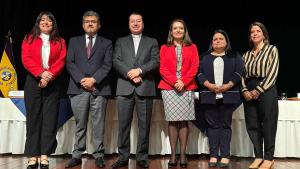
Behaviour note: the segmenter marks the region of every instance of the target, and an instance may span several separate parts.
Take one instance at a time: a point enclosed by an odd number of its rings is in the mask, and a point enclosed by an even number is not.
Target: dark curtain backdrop
[[[300,91],[300,82],[298,73],[300,66],[299,41],[300,37],[298,32],[300,30],[297,5],[287,1],[253,1],[248,0],[232,1],[192,1],[183,0],[179,1],[173,0],[169,1],[143,0],[124,0],[120,1],[106,0],[10,0],[0,0],[0,44],[1,58],[5,42],[5,36],[10,29],[12,33],[14,54],[19,80],[20,89],[23,89],[26,72],[21,62],[21,44],[25,34],[29,32],[34,24],[37,16],[41,11],[48,10],[52,12],[56,18],[61,36],[68,42],[70,37],[83,34],[81,23],[83,13],[87,10],[94,10],[100,14],[102,27],[99,34],[110,39],[114,42],[118,37],[128,35],[128,17],[131,12],[140,12],[144,17],[145,28],[143,33],[149,36],[155,37],[161,46],[166,40],[170,21],[175,18],[181,18],[186,21],[191,38],[197,45],[200,54],[207,50],[212,33],[215,29],[224,29],[229,35],[233,48],[243,54],[248,48],[247,34],[250,23],[257,21],[264,23],[268,29],[272,43],[278,47],[280,56],[280,69],[277,83],[278,91],[287,93],[289,98],[297,95],[295,94]],[[116,82],[112,79],[112,85],[114,88]],[[65,71],[64,78],[69,78]],[[114,77],[116,73],[112,72],[111,76]],[[157,81],[161,78],[157,75]],[[61,85],[67,86],[67,82]]]

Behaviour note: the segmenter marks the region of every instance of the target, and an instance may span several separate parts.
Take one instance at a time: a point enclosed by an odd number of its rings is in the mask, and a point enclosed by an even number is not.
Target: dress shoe
[[[49,169],[49,160],[47,159],[41,159],[40,168],[41,169]]]
[[[168,168],[177,167],[177,161],[176,160],[173,162],[171,162],[171,159],[168,163]]]
[[[137,160],[137,165],[142,168],[149,168],[149,162],[146,160],[139,160],[138,162]]]
[[[49,164],[40,164],[40,169],[49,169]]]
[[[258,169],[261,164],[263,163],[263,159],[257,158],[256,158],[249,167],[249,169]]]
[[[38,163],[36,162],[35,164],[31,164],[27,166],[27,169],[37,169],[38,167]]]
[[[208,162],[208,166],[211,167],[217,167],[218,165],[218,163],[216,162]]]
[[[27,169],[34,169],[38,168],[37,158],[31,157],[33,158],[30,158],[28,162]]]
[[[111,166],[113,168],[111,169],[115,169],[127,166],[128,165],[128,161],[124,161],[118,160]]]
[[[263,162],[258,169],[273,169],[274,167],[274,160],[270,161],[271,160],[264,160]]]
[[[98,157],[100,158],[96,158],[95,161],[97,166],[101,168],[105,167],[105,162],[103,158],[104,157]]]
[[[187,159],[185,157],[184,161],[181,161],[180,159],[180,167],[183,168],[187,168]]]
[[[221,162],[217,165],[221,168],[228,168],[229,167],[229,163],[223,163]]]
[[[220,162],[218,164],[219,167],[222,168],[228,168],[229,166],[229,162],[231,161],[227,158],[222,158]]]
[[[69,162],[65,165],[66,168],[70,168],[78,165],[82,163],[82,160],[77,158],[71,158]]]
[[[208,166],[211,167],[217,167],[218,165],[218,161],[216,160],[219,160],[215,157],[210,157],[210,159],[208,163]]]
[[[180,162],[180,167],[183,168],[187,168],[187,162]]]

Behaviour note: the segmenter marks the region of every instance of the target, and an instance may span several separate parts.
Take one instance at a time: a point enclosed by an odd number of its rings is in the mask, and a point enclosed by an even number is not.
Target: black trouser
[[[58,80],[53,80],[55,81],[49,83],[46,88],[42,88],[38,87],[39,80],[35,78],[31,75],[27,75],[24,90],[24,95],[26,110],[26,139],[25,150],[24,154],[30,156],[49,155],[55,152],[57,144],[56,138],[57,128],[58,109],[59,99],[59,85]]]
[[[223,100],[222,99],[218,99],[216,104],[206,104],[205,117],[206,120],[209,126],[208,127],[208,135],[210,150],[210,156],[213,157],[218,157],[219,153],[219,149],[220,151],[220,155],[225,158],[229,158],[230,154],[230,146],[232,130],[231,131],[232,114],[236,107],[236,105],[230,104],[223,104]]]
[[[278,109],[277,90],[275,85],[268,90],[260,95],[260,97],[256,100],[252,100],[248,102],[244,101],[244,106],[246,125],[247,131],[250,138],[253,144],[254,148],[255,158],[263,158],[267,160],[273,160],[273,158],[275,147],[275,141],[277,128],[278,114]],[[245,82],[250,86],[251,91],[251,86],[255,86],[255,84],[259,83],[260,79],[251,79]],[[264,146],[264,151],[262,150]]]

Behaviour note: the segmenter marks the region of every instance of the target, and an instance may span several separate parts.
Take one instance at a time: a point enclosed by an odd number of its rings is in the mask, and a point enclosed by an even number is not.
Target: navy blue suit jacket
[[[81,35],[83,36],[79,36],[71,38],[69,43],[67,55],[66,68],[70,75],[70,79],[69,83],[68,92],[67,93],[71,95],[74,94],[81,94],[84,90],[79,82],[85,77],[93,77],[96,81],[96,90],[91,93],[94,95],[111,95],[112,93],[109,83],[109,79],[108,81],[107,78],[112,66],[112,44],[111,40],[98,36],[97,35],[96,40],[93,46],[90,58],[88,60],[86,49],[86,42],[85,35]]]
[[[231,81],[234,83],[234,86],[226,92],[222,93],[223,95],[223,103],[226,104],[235,104],[240,103],[240,84],[244,71],[244,63],[241,57],[238,53],[233,53],[231,54],[227,54],[223,56],[222,57],[224,61],[224,65],[223,84],[225,84]],[[218,57],[214,56],[209,53],[209,54],[203,56],[202,59],[200,67],[199,74],[197,75],[197,79],[200,85],[199,87],[200,93],[200,100],[202,104],[215,104],[216,102],[216,95],[215,93],[211,91],[203,85],[206,80],[207,80],[211,83],[215,84],[214,77],[214,70],[213,63],[215,58],[217,58]]]

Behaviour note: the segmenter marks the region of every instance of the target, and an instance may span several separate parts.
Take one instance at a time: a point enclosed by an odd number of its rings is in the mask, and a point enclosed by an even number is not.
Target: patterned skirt
[[[161,90],[163,102],[165,114],[165,120],[168,121],[178,121],[195,120],[195,113],[194,96],[194,92],[192,91],[185,91],[178,93],[177,91],[173,90]]]

